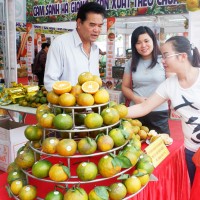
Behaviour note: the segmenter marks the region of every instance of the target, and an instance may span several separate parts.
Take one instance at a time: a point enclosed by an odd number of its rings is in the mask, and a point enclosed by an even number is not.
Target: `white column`
[[[199,38],[200,30],[200,11],[196,11],[194,12],[189,12],[189,38],[190,42],[194,44],[199,50],[200,52],[200,36]]]
[[[9,76],[8,81],[11,82],[17,82],[17,68],[16,51],[16,28],[15,11],[15,1],[11,0],[8,0],[7,9],[8,15],[8,34],[9,32],[8,41],[8,50],[9,68]]]

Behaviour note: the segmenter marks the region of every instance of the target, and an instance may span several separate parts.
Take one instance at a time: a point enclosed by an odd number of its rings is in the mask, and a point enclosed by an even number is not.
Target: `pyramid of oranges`
[[[103,104],[108,102],[109,100],[109,94],[106,89],[102,88],[101,89],[102,83],[102,82],[101,78],[95,75],[93,75],[89,72],[84,72],[79,75],[77,85],[72,86],[70,82],[68,81],[58,81],[53,84],[52,91],[47,94],[47,98],[48,102],[55,105],[59,105],[64,107],[77,106],[75,105],[82,106],[91,106],[95,104]]]

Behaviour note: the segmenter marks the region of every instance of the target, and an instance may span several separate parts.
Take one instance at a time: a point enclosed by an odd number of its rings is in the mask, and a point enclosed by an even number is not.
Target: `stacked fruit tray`
[[[71,94],[72,88],[68,82],[58,82],[53,86],[53,90],[46,95],[50,105],[42,105],[37,108],[36,113],[38,124],[28,126],[24,133],[29,142],[19,150],[15,162],[11,163],[8,169],[8,182],[11,192],[15,199],[25,200],[26,199],[42,199],[49,200],[55,198],[61,200],[84,199],[130,199],[143,189],[148,183],[154,168],[150,157],[141,150],[141,141],[135,131],[139,131],[133,127],[131,119],[125,119],[127,112],[126,106],[113,102],[109,102],[109,94],[105,89],[97,87],[92,81],[87,79],[89,81],[81,82],[81,92],[78,87],[79,94]],[[38,193],[37,187],[28,183],[28,179],[33,179],[40,184],[44,182],[48,184],[52,183],[56,185],[56,189],[49,191],[45,194]]]

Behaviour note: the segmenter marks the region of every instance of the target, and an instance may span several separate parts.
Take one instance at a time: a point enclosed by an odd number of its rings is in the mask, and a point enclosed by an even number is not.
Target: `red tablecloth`
[[[188,200],[190,195],[190,185],[185,158],[184,148],[183,143],[182,141],[174,141],[174,143],[170,146],[168,148],[170,152],[170,155],[154,170],[153,174],[158,178],[158,182],[149,182],[149,183],[145,189],[135,197],[134,196],[133,200],[139,200],[143,199],[148,200]]]
[[[154,175],[159,179],[156,182],[152,181],[136,196],[130,200],[143,200],[141,199],[150,200],[189,200],[190,190],[189,178],[188,176],[187,169],[185,161],[184,147],[182,141],[175,141],[172,145],[168,147],[170,152],[170,154],[154,171]],[[46,193],[54,188],[54,184],[33,180],[31,178],[30,183],[37,186],[39,196],[43,198]],[[0,200],[5,200],[10,199],[5,189],[7,174],[5,173],[0,176]],[[94,183],[87,186],[87,189],[89,192],[91,187],[92,189],[98,183]],[[103,181],[108,185],[113,181],[111,180],[107,181]]]

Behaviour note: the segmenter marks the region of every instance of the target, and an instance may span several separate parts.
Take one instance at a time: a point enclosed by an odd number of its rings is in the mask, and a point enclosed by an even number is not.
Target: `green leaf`
[[[109,195],[107,191],[107,187],[103,186],[98,186],[94,188],[95,193],[101,198],[104,200],[108,200],[109,199]]]
[[[134,174],[134,176],[139,177],[149,174],[146,172],[147,173],[141,172],[136,173],[138,174]]]
[[[99,137],[105,135],[103,132],[101,133],[100,133],[96,136],[95,141],[97,141]]]
[[[116,157],[114,159],[113,157],[112,163],[113,167],[115,167],[120,166],[120,168],[122,164],[120,160]]]
[[[122,174],[121,176],[116,179],[119,180],[125,180],[129,178],[131,176],[128,174]]]
[[[88,143],[92,146],[93,145],[92,141],[93,143],[93,139],[89,137],[86,138]]]
[[[114,160],[118,160],[116,161],[121,164],[119,165],[123,168],[130,168],[132,166],[131,162],[127,157],[122,155],[118,155]]]
[[[129,133],[123,129],[121,129],[121,133],[122,133],[125,139],[128,139],[129,135]]]
[[[70,174],[70,171],[68,167],[63,165],[62,167],[64,171],[67,175],[68,177],[72,176]]]
[[[115,158],[117,156],[115,154],[111,153],[109,153],[109,156],[112,156],[110,157]]]

